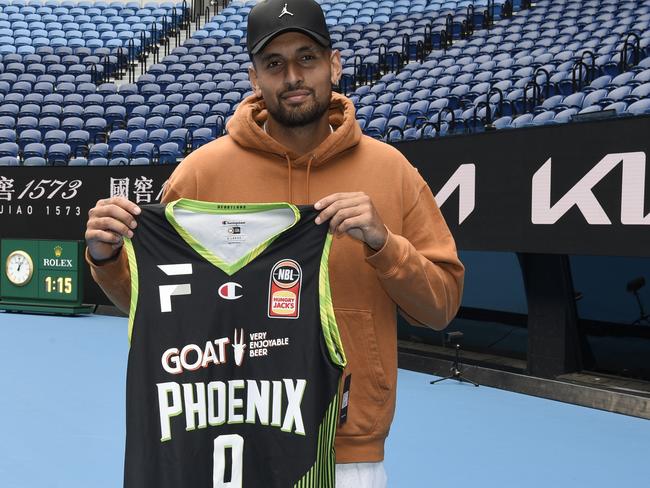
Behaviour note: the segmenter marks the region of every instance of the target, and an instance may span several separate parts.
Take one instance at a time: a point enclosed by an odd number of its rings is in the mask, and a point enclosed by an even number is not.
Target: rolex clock
[[[6,263],[5,272],[8,280],[13,284],[20,287],[27,285],[32,278],[34,270],[34,265],[31,256],[26,252],[22,250],[14,250],[7,256]]]
[[[89,313],[91,307],[83,305],[83,241],[49,240],[3,239],[0,245],[0,257],[5,264],[0,281],[0,309],[12,311],[27,311],[63,314]]]

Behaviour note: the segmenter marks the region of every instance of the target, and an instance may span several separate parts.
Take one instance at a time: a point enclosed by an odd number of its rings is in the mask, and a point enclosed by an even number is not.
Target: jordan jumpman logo
[[[285,15],[289,15],[293,16],[294,14],[288,11],[286,2],[284,6],[284,7],[281,13],[278,17],[279,18],[280,18]]]

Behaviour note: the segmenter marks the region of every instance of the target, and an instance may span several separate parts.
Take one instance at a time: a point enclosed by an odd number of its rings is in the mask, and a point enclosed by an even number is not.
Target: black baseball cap
[[[330,47],[331,41],[324,14],[319,4],[313,0],[263,0],[254,6],[249,13],[247,29],[247,47],[251,56],[258,53],[274,38],[282,33],[294,31],[303,33],[311,37],[324,47]]]

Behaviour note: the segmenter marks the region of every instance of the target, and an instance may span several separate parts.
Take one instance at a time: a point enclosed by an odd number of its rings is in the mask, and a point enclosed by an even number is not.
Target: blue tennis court
[[[387,446],[386,463],[390,487],[590,487],[646,487],[648,483],[646,464],[650,439],[650,421],[551,401],[482,386],[478,388],[450,380],[431,387],[431,376],[400,369],[397,411]],[[0,354],[4,370],[0,378],[2,425],[2,441],[0,449],[0,488],[115,488],[121,486],[125,428],[124,423],[125,376],[128,348],[126,319],[101,316],[68,318],[0,313]]]

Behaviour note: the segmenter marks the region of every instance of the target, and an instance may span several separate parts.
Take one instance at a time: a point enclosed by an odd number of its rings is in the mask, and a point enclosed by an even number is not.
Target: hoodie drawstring
[[[292,168],[291,161],[289,156],[286,152],[284,155],[287,161],[288,172],[289,182],[289,203],[293,203],[292,172]],[[306,173],[307,181],[307,198],[306,202],[310,204],[310,180],[311,168],[312,164],[316,157],[313,153],[307,164],[307,175]]]
[[[307,204],[310,204],[311,201],[310,196],[310,172],[312,163],[315,159],[315,155],[312,155],[307,165]]]
[[[286,152],[285,154],[285,158],[286,156],[288,166],[289,186],[289,203],[293,203],[292,181],[292,174],[291,161],[288,154]]]

